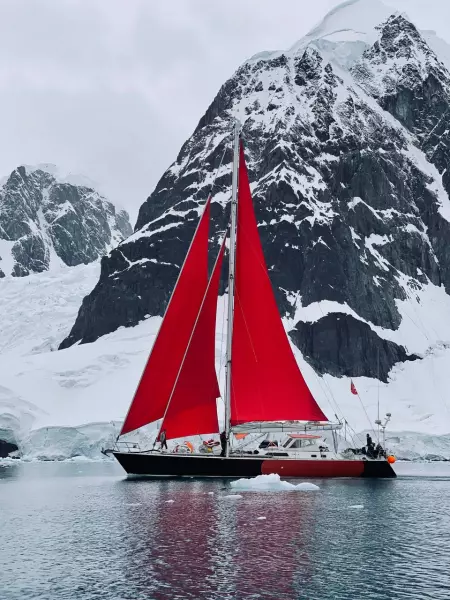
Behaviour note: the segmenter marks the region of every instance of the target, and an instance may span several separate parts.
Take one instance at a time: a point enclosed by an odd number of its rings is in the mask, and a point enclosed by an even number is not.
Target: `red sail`
[[[208,243],[210,212],[210,199],[208,199],[171,298],[162,323],[143,374],[121,431],[122,435],[162,418],[179,371],[208,283]]]
[[[216,399],[220,395],[215,368],[215,336],[217,301],[225,243],[225,240],[221,248],[202,304],[192,334],[180,372],[165,415],[161,429],[166,431],[167,439],[218,432],[218,425]]]
[[[236,259],[236,270],[231,372],[231,425],[255,421],[302,420],[322,421],[327,419],[317,404],[302,376],[294,356],[281,320],[269,277],[257,228],[242,144],[240,154]]]

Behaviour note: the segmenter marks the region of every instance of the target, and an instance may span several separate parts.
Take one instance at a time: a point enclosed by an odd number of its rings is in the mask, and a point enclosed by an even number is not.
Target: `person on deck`
[[[370,445],[367,449],[367,456],[369,456],[369,458],[376,458],[377,456],[376,457],[375,443],[372,441]]]
[[[224,430],[222,433],[221,431],[220,438],[221,448],[222,448],[220,456],[225,458],[226,454],[227,442],[226,433]]]
[[[159,439],[161,445],[160,447],[161,451],[163,449],[168,449],[166,437],[166,431],[165,429],[160,432]]]

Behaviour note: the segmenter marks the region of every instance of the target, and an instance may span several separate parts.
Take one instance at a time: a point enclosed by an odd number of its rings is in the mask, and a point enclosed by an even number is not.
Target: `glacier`
[[[22,278],[2,279],[0,302],[0,439],[17,444],[24,460],[60,460],[82,457],[89,459],[104,459],[100,449],[110,447],[118,434],[160,323],[160,317],[149,317],[134,327],[120,329],[89,344],[77,345],[57,351],[58,345],[70,326],[83,296],[95,285],[100,265],[96,262],[89,265],[66,267]],[[341,447],[351,444],[362,445],[366,431],[373,427],[379,397],[381,412],[392,412],[392,423],[387,432],[388,444],[398,456],[411,460],[438,457],[450,460],[450,438],[445,397],[450,366],[450,350],[440,346],[418,363],[407,363],[394,368],[387,384],[365,377],[353,379],[364,404],[364,408],[350,391],[350,379],[317,374],[293,344],[293,349],[307,382],[322,408],[331,419],[335,413],[341,418],[346,418],[354,430],[363,434],[348,433],[348,444],[341,439]],[[225,383],[225,320],[227,296],[219,298],[216,343],[216,365],[222,391]],[[125,437],[147,446],[154,441],[155,430],[150,427]],[[219,415],[223,420],[223,402],[218,400]],[[285,325],[288,330],[291,322],[285,318]]]
[[[294,353],[314,396],[330,419],[345,419],[350,423],[349,442],[357,444],[379,414],[393,413],[387,434],[388,445],[401,459],[450,459],[448,381],[450,369],[450,307],[448,255],[450,204],[445,166],[447,158],[447,113],[396,96],[397,90],[421,88],[431,73],[441,84],[438,107],[450,100],[450,48],[431,31],[418,32],[407,18],[375,0],[351,0],[332,10],[309,34],[285,52],[260,53],[244,63],[222,89],[150,197],[141,207],[135,232],[99,262],[69,268],[59,263],[44,273],[0,280],[0,438],[17,444],[23,457],[31,459],[101,458],[101,448],[112,442],[124,417],[143,368],[205,196],[212,182],[230,130],[230,118],[237,116],[243,120],[261,235],[267,243],[267,258],[287,332],[292,336]],[[338,354],[347,330],[356,321],[366,340],[375,339],[353,373]],[[231,163],[225,160],[217,174],[217,192],[214,197],[215,241],[225,225]],[[215,356],[221,387],[224,383],[224,324],[227,296],[220,296]],[[334,337],[328,344],[336,355],[320,352],[320,342],[331,322]],[[131,435],[151,443],[154,431]],[[362,402],[350,392],[350,378],[358,389]],[[299,147],[288,133],[294,129],[303,142]],[[8,257],[9,240],[0,240]],[[350,335],[347,356],[353,356]],[[40,168],[26,167],[33,174]]]

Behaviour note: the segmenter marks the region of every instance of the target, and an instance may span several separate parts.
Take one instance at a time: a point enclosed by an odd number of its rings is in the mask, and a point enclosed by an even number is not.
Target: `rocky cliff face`
[[[90,295],[85,298],[76,321],[62,347],[94,340],[122,325],[132,326],[149,315],[162,315],[189,244],[201,208],[214,181],[214,238],[216,242],[228,216],[231,178],[231,135],[233,118],[241,119],[254,200],[266,257],[280,309],[294,341],[317,371],[350,376],[364,375],[386,379],[393,364],[414,358],[415,351],[427,352],[437,338],[423,327],[422,335],[405,334],[410,318],[420,331],[423,316],[410,317],[416,311],[429,310],[422,298],[450,294],[450,179],[446,167],[450,150],[450,74],[425,38],[405,16],[390,13],[375,1],[368,3],[359,0],[333,11],[318,28],[288,51],[261,54],[245,62],[222,88],[171,166],[141,208],[134,234],[103,259],[100,281]],[[363,31],[353,16],[364,12],[369,7],[378,19]],[[341,22],[353,22],[353,28],[342,28]]]
[[[0,189],[0,277],[11,276],[25,276],[31,273],[48,270],[52,264],[64,264],[72,266],[93,261],[113,247],[132,232],[128,215],[125,211],[116,212],[115,207],[92,188],[86,185],[80,185],[60,180],[53,165],[43,165],[36,167],[21,166],[14,170]]]

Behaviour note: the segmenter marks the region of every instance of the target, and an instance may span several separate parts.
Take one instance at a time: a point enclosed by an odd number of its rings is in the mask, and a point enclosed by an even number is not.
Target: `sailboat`
[[[128,474],[153,476],[226,477],[246,477],[274,473],[287,477],[396,477],[391,465],[385,458],[370,459],[366,456],[345,456],[329,449],[317,432],[331,430],[335,441],[335,432],[342,424],[329,421],[314,398],[298,366],[280,316],[269,277],[257,226],[239,124],[235,123],[233,137],[233,164],[230,226],[219,249],[212,273],[208,278],[208,251],[211,196],[206,202],[145,368],[112,453]],[[225,424],[220,430],[216,402],[220,395],[215,363],[215,337],[217,304],[224,254],[228,238],[229,259],[225,405]],[[164,451],[167,441],[220,433],[222,455],[212,452],[195,452],[193,444],[188,442],[183,446],[184,452]],[[122,436],[156,422],[161,447],[141,448],[138,444],[121,441]],[[257,447],[249,448],[246,439],[258,439],[258,435],[267,438]],[[284,441],[274,441],[284,435]]]

